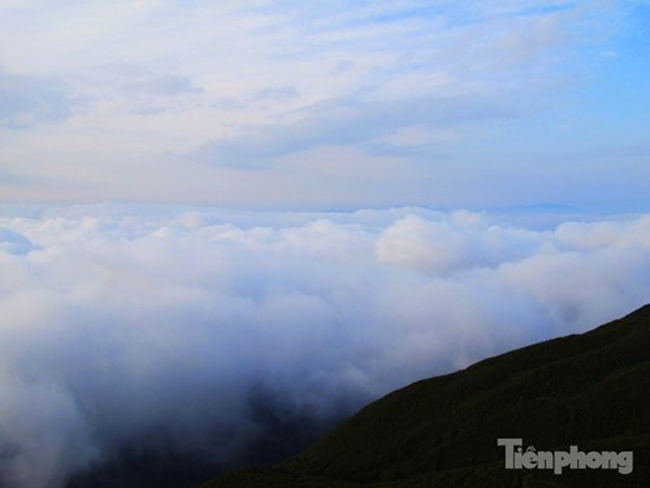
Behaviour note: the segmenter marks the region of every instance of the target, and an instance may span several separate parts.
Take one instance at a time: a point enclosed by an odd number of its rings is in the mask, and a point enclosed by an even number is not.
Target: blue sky
[[[230,207],[324,209],[422,205],[444,208],[498,208],[552,203],[587,212],[647,211],[650,207],[650,4],[646,1],[559,2],[344,1],[303,3],[291,1],[219,2],[155,0],[106,2],[11,0],[0,3],[0,200],[49,202],[138,201],[178,203],[208,203]]]

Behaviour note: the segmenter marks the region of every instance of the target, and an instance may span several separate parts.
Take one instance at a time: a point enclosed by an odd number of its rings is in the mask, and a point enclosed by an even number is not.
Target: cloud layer
[[[176,451],[224,463],[240,461],[270,421],[256,410],[256,398],[265,397],[276,423],[302,417],[325,423],[394,388],[422,377],[451,371],[487,356],[554,336],[581,331],[632,310],[650,298],[650,215],[598,222],[566,222],[546,230],[506,223],[498,217],[468,212],[441,213],[420,209],[367,210],[346,214],[260,214],[189,208],[96,206],[52,209],[5,209],[0,229],[0,481],[16,488],[57,488],[72,473],[107,460],[119,448],[161,428]]]

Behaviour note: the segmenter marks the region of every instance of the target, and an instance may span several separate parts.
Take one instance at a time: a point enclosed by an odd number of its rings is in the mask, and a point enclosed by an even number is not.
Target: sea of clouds
[[[0,485],[21,488],[60,488],[73,473],[101,463],[122,446],[160,428],[177,451],[235,465],[263,429],[266,416],[255,414],[256,398],[267,398],[275,421],[302,416],[324,422],[352,412],[364,403],[413,380],[462,368],[481,358],[559,335],[580,332],[622,315],[650,301],[650,214],[606,219],[555,217],[548,222],[522,215],[500,216],[464,211],[446,212],[409,208],[333,213],[260,213],[193,207],[101,205],[81,207],[0,207]]]

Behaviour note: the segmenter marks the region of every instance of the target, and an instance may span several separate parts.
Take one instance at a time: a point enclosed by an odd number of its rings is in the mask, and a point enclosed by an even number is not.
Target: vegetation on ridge
[[[419,381],[375,401],[344,422],[318,443],[296,456],[272,467],[237,470],[205,483],[200,488],[338,487],[343,488],[378,487],[560,487],[568,486],[613,487],[617,486],[646,487],[650,485],[650,304],[633,313],[586,333],[555,339],[520,349],[482,361],[462,371]],[[497,438],[522,438],[524,443],[546,451],[565,450],[575,444],[583,451],[634,451],[634,471],[626,476],[614,470],[566,470],[559,476],[548,470],[505,470],[504,465],[504,448],[497,446]]]

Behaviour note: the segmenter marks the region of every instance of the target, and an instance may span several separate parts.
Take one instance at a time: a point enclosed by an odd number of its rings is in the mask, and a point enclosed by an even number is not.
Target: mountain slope
[[[547,341],[482,361],[462,371],[417,382],[394,392],[368,405],[308,450],[274,467],[235,471],[204,484],[201,488],[256,487],[355,487],[378,486],[404,487],[575,486],[650,486],[650,304],[633,313],[586,333]],[[504,470],[504,448],[497,446],[497,438],[523,438],[524,446],[533,445],[540,450],[568,450],[569,445],[576,445],[583,451],[634,451],[634,471],[628,475],[619,474],[616,470],[565,470],[561,476],[547,470]]]

